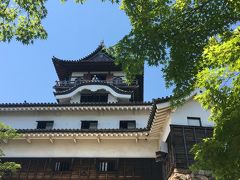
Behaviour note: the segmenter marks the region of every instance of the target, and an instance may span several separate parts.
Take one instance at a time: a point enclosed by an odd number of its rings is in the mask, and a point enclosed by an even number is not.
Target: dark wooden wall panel
[[[201,142],[203,138],[210,137],[211,137],[213,132],[213,127],[189,126],[175,125],[171,125],[170,128],[171,130],[167,140],[168,146],[168,152],[165,163],[164,164],[164,179],[165,179],[171,175],[173,168],[188,169],[190,165],[194,162],[194,157],[192,153],[190,151],[192,148],[194,144]]]
[[[94,158],[61,158],[57,159],[51,158],[35,158],[23,159],[25,158],[12,159],[8,158],[2,160],[9,161],[14,161],[19,163],[23,166],[18,172],[7,175],[2,179],[9,180],[70,180],[68,179],[75,180],[162,180],[161,166],[159,164],[155,163],[155,159],[139,159],[135,158],[123,159],[117,159],[118,166],[116,171],[110,172],[99,172],[97,166],[98,159]],[[54,171],[54,162],[58,161],[67,160],[72,163],[69,171],[62,171],[58,172]]]

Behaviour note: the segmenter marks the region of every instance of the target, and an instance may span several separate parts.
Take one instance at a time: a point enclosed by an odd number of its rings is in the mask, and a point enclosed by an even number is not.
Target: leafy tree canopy
[[[8,126],[7,126],[0,122],[0,139],[1,143],[7,143],[9,140],[14,138],[18,136],[17,135],[16,130],[13,129]],[[21,166],[18,164],[14,162],[1,162],[1,158],[0,160],[0,180],[1,178],[1,177],[5,172],[14,171],[20,168]],[[4,156],[4,154],[0,148],[0,157]]]
[[[14,37],[19,41],[20,41],[24,44],[34,43],[33,42],[34,39],[47,39],[47,33],[41,24],[43,19],[47,16],[47,10],[45,6],[46,0],[1,0],[0,9],[0,41],[9,42]]]
[[[123,38],[117,45],[112,48],[120,63],[122,63],[130,79],[141,71],[145,60],[150,65],[163,65],[163,69],[167,87],[174,86],[174,90],[175,104],[179,104],[183,99],[193,91],[195,87],[196,77],[200,67],[198,65],[202,55],[203,49],[207,44],[209,37],[229,31],[232,25],[236,24],[240,19],[240,0],[178,0],[174,1],[168,0],[123,0],[121,7],[129,17],[133,27],[130,33]]]
[[[196,86],[205,89],[203,93],[197,96],[197,98],[202,104],[206,108],[211,110],[211,114],[210,119],[216,123],[213,137],[205,139],[202,143],[194,146],[193,151],[195,155],[196,163],[192,168],[194,169],[210,169],[217,178],[218,179],[226,180],[239,179],[240,177],[240,170],[239,172],[240,164],[240,131],[239,133],[240,125],[240,50],[240,28],[231,33],[227,33],[221,36],[213,38],[210,38],[208,45],[205,47],[200,65],[202,70],[197,74],[196,81]]]
[[[0,42],[10,42],[14,38],[24,44],[29,44],[33,43],[37,39],[47,39],[47,33],[42,24],[42,20],[47,17],[46,0],[0,0]],[[76,3],[83,3],[87,0],[75,0]],[[113,3],[114,2],[118,3],[120,0],[109,0]],[[58,0],[63,3],[67,0]],[[104,1],[106,0],[101,0]]]

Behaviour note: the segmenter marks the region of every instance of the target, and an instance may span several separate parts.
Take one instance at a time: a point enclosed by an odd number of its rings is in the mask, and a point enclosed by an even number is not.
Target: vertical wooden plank
[[[48,161],[48,159],[46,159],[44,165],[43,173],[42,178],[42,180],[44,180],[44,178],[45,174]]]
[[[79,159],[78,164],[79,162],[78,173],[78,180],[80,180],[81,166],[81,159],[79,157],[78,161]]]
[[[74,171],[73,170],[74,166],[73,168],[74,160],[74,158],[71,158],[70,172],[70,180],[72,179],[72,175]]]
[[[95,163],[96,172],[96,176],[97,180],[99,180],[99,164],[97,163],[99,163],[98,159],[95,159],[96,165]]]
[[[195,143],[199,143],[197,142],[196,133],[196,128],[194,126],[193,131],[194,135],[194,139]]]
[[[123,162],[123,174],[125,180],[126,177],[126,159],[124,159]]]
[[[20,169],[17,175],[17,180],[19,180],[20,175],[21,173],[21,169]],[[22,167],[22,163],[20,163],[21,165]],[[20,160],[20,162],[21,162],[21,161]]]
[[[207,137],[207,130],[208,129],[204,128],[205,138]]]
[[[88,174],[87,172],[88,176],[88,180],[89,180],[90,174],[90,172],[89,167],[91,163],[91,160],[90,162],[91,159],[88,159],[88,168],[87,166],[88,170]]]
[[[61,170],[60,175],[60,180],[62,180],[62,176],[63,172]]]
[[[182,128],[183,139],[184,143],[184,147],[186,162],[188,168],[189,165],[188,154],[186,141],[185,132],[184,125]]]
[[[136,163],[134,163],[133,172],[133,180],[135,180],[135,171]]]
[[[51,180],[53,180],[54,173],[54,169],[53,171],[49,171],[51,172],[50,179]],[[51,164],[52,161],[54,161],[50,158],[49,164]]]
[[[27,175],[27,180],[28,180],[29,171],[31,164],[32,159],[31,158],[28,162]]]
[[[173,145],[173,129],[171,126],[170,133],[170,138],[172,153],[172,155],[173,159],[172,157],[174,169],[176,166],[176,153],[175,149]]]

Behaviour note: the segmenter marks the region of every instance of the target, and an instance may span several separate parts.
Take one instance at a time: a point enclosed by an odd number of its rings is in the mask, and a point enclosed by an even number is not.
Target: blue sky
[[[57,0],[51,0],[47,2],[48,14],[47,18],[42,22],[48,33],[48,40],[36,40],[33,45],[27,46],[15,41],[8,43],[0,43],[0,103],[10,103],[27,101],[28,102],[55,102],[53,91],[53,86],[57,77],[51,58],[54,56],[64,59],[78,59],[92,52],[99,44],[103,39],[106,46],[111,46],[118,42],[123,36],[129,32],[131,27],[127,16],[119,8],[116,4],[114,5],[108,2],[102,3],[100,1],[88,1],[84,5],[76,4],[72,1],[62,4]],[[170,95],[171,91],[165,88],[160,68],[145,66],[145,77],[144,100],[148,101],[154,98]]]

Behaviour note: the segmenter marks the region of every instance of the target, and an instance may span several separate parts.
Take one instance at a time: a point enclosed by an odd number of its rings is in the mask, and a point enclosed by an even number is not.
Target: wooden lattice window
[[[101,172],[109,172],[116,171],[117,169],[118,164],[116,159],[106,159],[102,160],[99,160],[98,163],[98,171]]]

